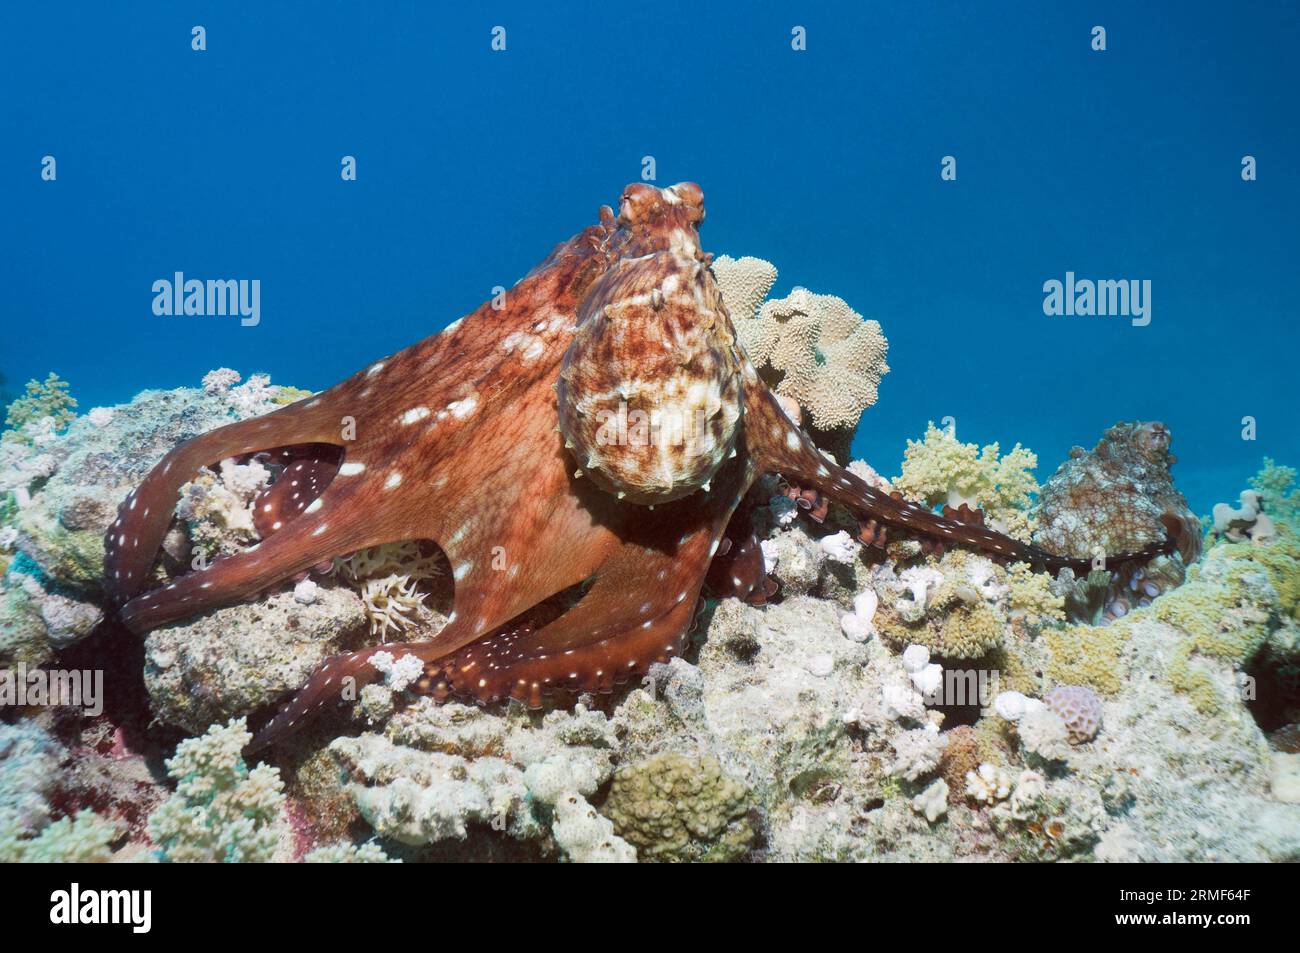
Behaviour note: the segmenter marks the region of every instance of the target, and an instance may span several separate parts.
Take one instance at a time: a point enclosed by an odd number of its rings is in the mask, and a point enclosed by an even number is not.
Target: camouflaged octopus
[[[334,556],[401,539],[433,539],[447,556],[455,583],[453,613],[432,640],[363,650],[330,658],[258,736],[255,747],[276,741],[306,718],[380,676],[369,660],[377,650],[416,658],[424,665],[415,690],[485,703],[511,697],[537,707],[553,693],[605,692],[681,652],[707,575],[713,592],[759,601],[772,590],[748,518],[747,492],[761,474],[778,473],[810,508],[824,510],[825,497],[840,502],[863,521],[862,541],[883,546],[887,533],[973,547],[1004,561],[1024,561],[1049,571],[1082,565],[989,530],[969,512],[944,516],[876,490],[823,454],[785,413],[739,345],[697,232],[705,214],[700,187],[687,182],[666,189],[636,183],[624,191],[618,213],[602,207],[599,222],[558,246],[495,306],[490,302],[440,332],[370,366],[324,392],[257,419],[236,423],[194,438],[169,452],[122,504],[107,539],[106,584],[128,627],[139,632],[253,595]],[[183,483],[222,459],[269,452],[280,474],[255,506],[261,543],[149,590],[153,567]]]

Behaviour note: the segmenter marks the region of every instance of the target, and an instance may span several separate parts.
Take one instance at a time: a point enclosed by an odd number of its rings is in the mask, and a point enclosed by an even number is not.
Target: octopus
[[[1101,575],[1084,577],[1065,587],[1067,612],[1073,620],[1097,624],[1122,617],[1182,583],[1188,567],[1201,555],[1202,527],[1173,483],[1171,468],[1178,460],[1170,451],[1173,433],[1162,421],[1121,422],[1108,429],[1091,452],[1076,446],[1039,493],[1033,542],[1051,551],[1081,558],[1114,550],[1138,551],[1168,540],[1167,550],[1146,561],[1132,561],[1116,566],[1106,564]]]
[[[360,687],[382,677],[371,659],[379,650],[421,666],[416,691],[486,704],[514,698],[531,707],[584,694],[605,694],[683,651],[706,577],[714,594],[759,602],[773,593],[750,522],[755,480],[776,473],[802,508],[821,516],[832,499],[860,520],[862,542],[877,547],[898,536],[923,540],[933,549],[959,545],[1048,571],[1086,568],[1088,561],[1050,553],[986,528],[978,510],[938,513],[872,487],[819,450],[765,385],[741,347],[698,236],[705,213],[702,190],[691,182],[663,188],[637,182],[624,190],[617,212],[602,206],[598,221],[557,247],[513,288],[432,336],[370,365],[328,390],[269,414],[203,434],[169,451],[122,503],[106,542],[105,583],[125,625],[137,633],[247,598],[336,556],[404,539],[431,540],[444,551],[454,580],[453,610],[446,625],[428,641],[377,646],[329,658],[258,734],[253,749],[276,743],[322,709],[357,697]],[[154,567],[181,486],[205,466],[261,454],[279,474],[255,505],[260,543],[157,584]],[[1109,557],[1112,564],[1147,558],[1168,545],[1157,541],[1140,552]]]

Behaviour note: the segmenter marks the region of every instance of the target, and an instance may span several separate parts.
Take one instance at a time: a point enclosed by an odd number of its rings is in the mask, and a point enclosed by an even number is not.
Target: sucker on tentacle
[[[429,641],[371,648],[329,659],[255,739],[263,747],[383,675],[373,663],[378,652],[420,660],[419,691],[485,703],[510,697],[534,706],[559,693],[607,692],[682,651],[706,575],[714,592],[760,603],[775,593],[742,502],[760,475],[778,474],[810,517],[824,519],[830,500],[846,506],[862,523],[862,540],[878,547],[899,535],[964,546],[1047,570],[1089,568],[1089,561],[1058,556],[992,531],[970,511],[940,515],[878,491],[818,451],[762,382],[739,342],[697,234],[705,211],[700,187],[687,182],[665,189],[637,183],[624,190],[618,213],[602,208],[599,222],[560,245],[510,291],[501,310],[485,304],[444,331],[365,368],[333,388],[263,417],[223,427],[173,449],[124,502],[106,540],[105,583],[127,626],[139,632],[251,596],[329,559],[367,547],[409,539],[432,539],[446,555],[455,585],[454,608],[446,626]],[[204,466],[262,453],[283,470],[257,503],[261,543],[148,591],[150,574],[182,485]],[[1109,556],[1110,564],[1142,559],[1145,553]]]

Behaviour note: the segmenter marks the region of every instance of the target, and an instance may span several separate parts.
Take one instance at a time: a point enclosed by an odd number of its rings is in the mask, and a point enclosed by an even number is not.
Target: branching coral
[[[1033,527],[1027,511],[1038,485],[1032,472],[1038,461],[1036,455],[1018,444],[1007,454],[999,456],[999,446],[996,442],[982,448],[958,441],[951,430],[941,430],[931,422],[922,441],[908,441],[901,474],[892,485],[907,498],[933,507],[943,505],[958,507],[964,504],[984,511],[986,521],[1001,531],[1021,539],[1027,539]]]
[[[308,863],[401,863],[401,861],[389,857],[378,843],[372,840],[359,845],[345,842],[326,845],[315,848],[304,855],[303,862]]]
[[[5,424],[14,432],[20,431],[29,423],[47,418],[53,421],[54,430],[61,430],[76,419],[75,409],[78,402],[69,394],[69,384],[51,372],[43,382],[34,380],[27,382],[25,395],[14,400],[8,407]]]
[[[49,863],[104,863],[112,858],[112,842],[117,839],[120,833],[116,825],[89,810],[84,810],[71,817],[65,817],[48,825],[32,838],[22,838],[7,819],[0,818],[0,862]]]
[[[150,816],[149,828],[163,862],[265,862],[271,860],[287,828],[283,815],[285,802],[279,769],[264,764],[248,770],[240,752],[252,738],[241,718],[225,726],[214,725],[202,736],[181,741],[174,756],[166,762],[169,776],[177,782],[176,793]]]
[[[1300,488],[1296,487],[1297,472],[1295,468],[1277,465],[1270,457],[1263,460],[1263,467],[1250,482],[1251,488],[1259,494],[1263,501],[1266,510],[1291,525],[1293,531],[1300,532]]]

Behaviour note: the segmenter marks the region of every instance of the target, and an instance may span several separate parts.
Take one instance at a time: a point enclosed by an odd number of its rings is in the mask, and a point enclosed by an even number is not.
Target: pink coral
[[[1062,685],[1052,689],[1043,699],[1044,704],[1064,721],[1067,729],[1069,742],[1074,745],[1086,743],[1096,737],[1102,722],[1102,707],[1100,699],[1094,691],[1087,687]]]

